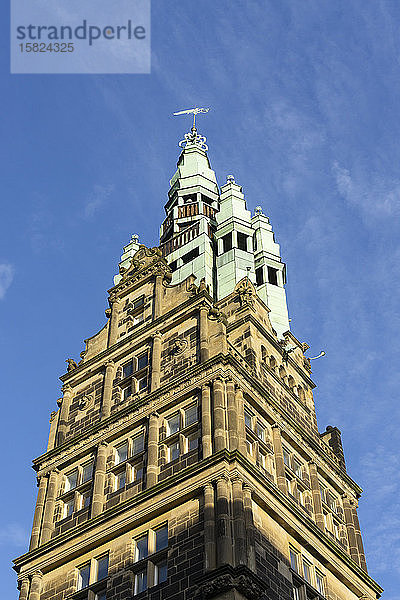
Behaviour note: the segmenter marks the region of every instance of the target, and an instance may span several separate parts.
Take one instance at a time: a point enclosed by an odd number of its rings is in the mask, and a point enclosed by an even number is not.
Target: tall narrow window
[[[90,574],[90,563],[88,563],[78,569],[78,590],[84,589],[85,588],[89,586]]]
[[[155,551],[157,552],[167,547],[168,545],[168,528],[166,524],[165,526],[159,528],[159,529],[155,530]]]
[[[120,446],[116,447],[116,453],[115,464],[118,464],[127,460],[128,454],[128,442],[124,442],[126,443],[120,445]]]
[[[167,419],[167,435],[171,435],[179,431],[180,427],[180,414],[178,413],[174,415]]]
[[[66,476],[65,492],[73,489],[77,486],[78,476],[78,471],[76,468],[75,470],[68,474]]]
[[[272,267],[268,266],[267,268],[268,272],[268,280],[270,284],[278,286],[278,270]]]
[[[237,234],[237,239],[238,249],[245,251],[247,251],[247,241],[248,237],[246,234],[239,232]]]
[[[258,267],[260,268],[256,268],[255,272],[256,278],[256,285],[258,286],[263,284],[264,282],[264,278],[263,267]]]
[[[166,581],[167,581],[167,560],[163,560],[155,564],[154,583],[154,585],[158,585]]]
[[[224,253],[232,249],[232,233],[229,233],[222,237],[223,245],[223,251]]]
[[[304,579],[309,583],[311,583],[312,573],[311,568],[312,570],[312,566],[311,564],[307,559],[303,558],[303,569]]]
[[[146,590],[147,588],[147,569],[144,569],[135,574],[135,581],[134,594],[136,595]]]
[[[316,573],[316,588],[320,594],[324,595],[325,594],[324,581],[324,576],[320,573],[317,570]]]
[[[146,534],[139,538],[135,540],[135,562],[137,562],[147,557],[148,553],[148,535],[146,532]]]
[[[298,554],[294,549],[290,548],[289,550],[290,558],[290,563],[291,567],[294,571],[298,572]]]
[[[100,581],[108,576],[108,571],[109,559],[108,554],[105,555],[100,557],[96,559],[96,581]]]
[[[190,406],[184,410],[184,427],[186,427],[194,423],[198,420],[198,416],[197,405],[195,404]]]

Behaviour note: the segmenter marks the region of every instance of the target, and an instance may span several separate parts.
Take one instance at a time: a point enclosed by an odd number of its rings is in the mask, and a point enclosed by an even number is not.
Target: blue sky
[[[184,117],[173,118],[170,113],[194,105],[213,107],[209,114],[199,118],[199,128],[208,138],[210,158],[221,185],[230,172],[243,187],[251,209],[260,204],[271,219],[288,271],[287,293],[293,333],[311,346],[311,357],[324,349],[327,356],[313,363],[320,431],[330,424],[341,428],[349,473],[364,489],[359,511],[370,573],[386,590],[387,600],[399,600],[400,567],[399,396],[398,369],[400,244],[399,239],[400,189],[400,119],[400,3],[393,1],[318,1],[152,0],[152,75],[98,76],[10,75],[6,31],[2,37],[0,93],[1,102],[0,159],[2,197],[0,253],[0,332],[3,463],[0,536],[2,597],[16,598],[15,577],[9,567],[11,559],[26,550],[37,489],[30,461],[44,451],[50,412],[55,409],[67,357],[79,358],[83,340],[103,326],[106,297],[123,246],[135,232],[145,244],[156,244],[168,186],[179,152],[177,143],[189,126]],[[2,24],[8,23],[8,13],[3,2],[0,13]]]

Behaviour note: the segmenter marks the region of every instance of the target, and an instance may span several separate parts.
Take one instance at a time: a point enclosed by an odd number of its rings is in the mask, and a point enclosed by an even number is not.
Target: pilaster
[[[103,511],[104,499],[105,476],[106,470],[106,464],[108,445],[103,441],[98,447],[97,454],[94,478],[93,493],[91,515],[92,517],[96,517]]]
[[[29,549],[32,550],[38,547],[39,543],[42,523],[43,514],[48,483],[48,476],[44,475],[39,479],[37,500],[34,515],[32,531],[30,545]]]

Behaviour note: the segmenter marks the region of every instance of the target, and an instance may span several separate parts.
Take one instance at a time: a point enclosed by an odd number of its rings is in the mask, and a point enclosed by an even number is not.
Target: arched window
[[[279,371],[279,375],[282,380],[282,381],[286,383],[287,379],[287,374],[285,368],[282,366],[280,366]]]
[[[271,355],[269,358],[269,365],[271,369],[275,369],[277,365],[277,362],[274,356]]]
[[[262,344],[261,349],[261,359],[263,363],[266,363],[267,357],[267,351],[266,349]]]

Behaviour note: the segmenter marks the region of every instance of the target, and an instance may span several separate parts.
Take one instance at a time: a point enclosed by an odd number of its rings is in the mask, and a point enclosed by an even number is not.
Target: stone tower
[[[335,426],[320,434],[317,427],[308,347],[290,332],[284,285],[285,268],[268,219],[258,207],[253,218],[247,209],[243,191],[231,175],[220,189],[207,155],[205,140],[194,127],[181,144],[183,149],[170,187],[159,247],[149,249],[134,236],[125,248],[109,296],[106,325],[86,341],[79,363],[69,358],[57,411],[52,412],[47,451],[34,461],[38,492],[29,551],[15,561],[21,600],[203,600],[350,600],[379,598],[382,590],[368,574],[356,508],[361,490],[346,471],[340,432]]]

